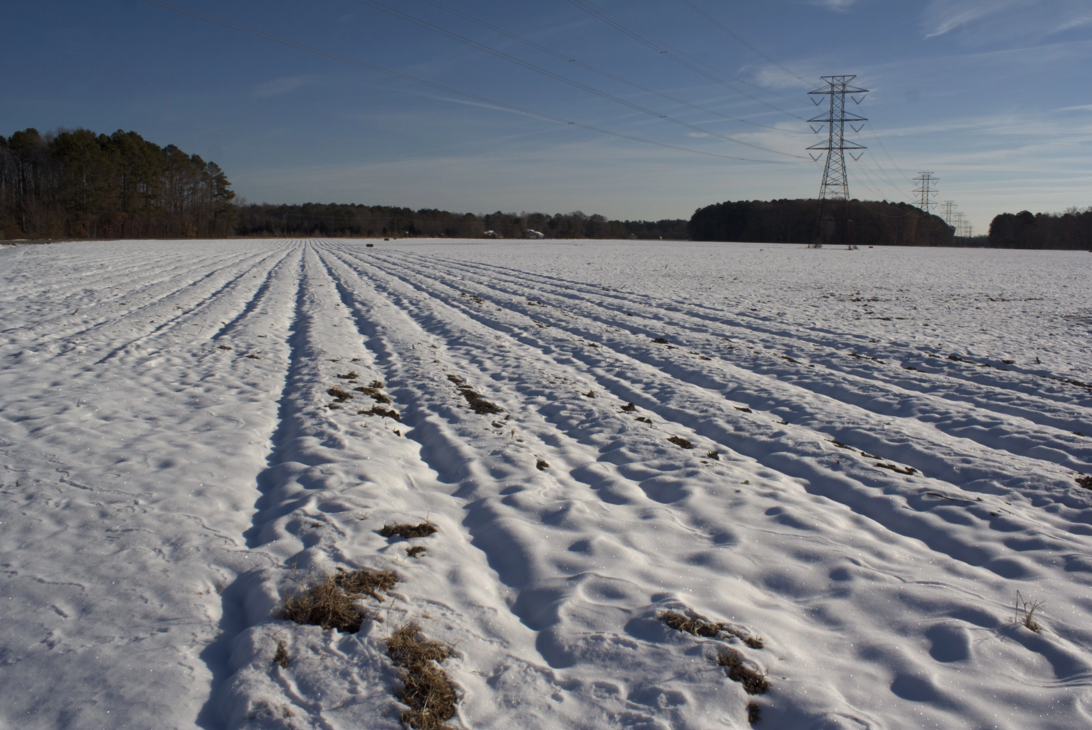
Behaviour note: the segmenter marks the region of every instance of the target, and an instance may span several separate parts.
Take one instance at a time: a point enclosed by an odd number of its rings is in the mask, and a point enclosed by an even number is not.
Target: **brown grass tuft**
[[[388,538],[397,535],[405,539],[430,536],[439,530],[429,522],[425,522],[416,525],[412,525],[405,523],[396,523],[392,525],[385,525],[380,531],[381,535]]]
[[[713,450],[706,454],[706,458],[714,460],[719,461],[720,459],[719,451]]]
[[[760,674],[743,663],[743,657],[739,652],[732,649],[727,649],[718,656],[717,665],[727,667],[729,679],[741,683],[745,692],[752,695],[763,694],[768,691],[770,684],[765,674]]]
[[[682,437],[677,436],[673,436],[668,439],[668,441],[684,449],[693,449],[694,447],[692,443],[688,440]]]
[[[1092,476],[1083,475],[1076,478],[1076,483],[1083,488],[1092,490]]]
[[[390,398],[383,393],[378,388],[372,387],[362,387],[354,388],[354,391],[360,392],[373,398],[377,403],[384,404],[390,404],[391,402]]]
[[[351,393],[338,386],[334,386],[326,392],[340,403],[353,399],[354,397]]]
[[[351,597],[337,584],[335,576],[321,578],[304,591],[288,597],[283,608],[283,617],[299,624],[320,626],[324,630],[334,629],[342,632],[356,633],[360,628],[363,617]]]
[[[338,567],[338,572],[334,577],[335,584],[350,595],[367,595],[378,600],[384,599],[379,593],[386,593],[398,583],[398,576],[390,571],[372,571],[364,569],[352,571],[347,571]]]
[[[273,658],[273,664],[281,666],[282,669],[289,669],[290,660],[287,653],[287,650],[282,640],[277,639],[277,649]]]
[[[541,471],[545,471],[549,468],[549,464],[543,459],[538,459],[536,464],[536,468]]]
[[[652,340],[653,343],[660,344],[668,344],[668,342],[665,338],[661,337],[657,337]]]
[[[358,415],[374,415],[393,419],[397,422],[401,423],[401,418],[399,413],[392,409],[385,409],[377,405],[369,410],[358,410]]]
[[[752,701],[746,707],[748,722],[753,725],[759,723],[761,712],[761,708],[757,703]]]
[[[664,611],[657,617],[671,628],[697,636],[710,637],[717,637],[723,628],[724,624],[711,622],[693,611],[689,611],[685,614],[674,611]]]
[[[448,380],[455,384],[461,394],[467,401],[473,411],[479,414],[493,414],[505,412],[504,410],[494,404],[487,401],[465,384],[463,380],[457,376],[449,373]]]
[[[631,402],[626,405],[621,407],[622,412],[632,412],[636,411],[635,403]]]
[[[406,552],[408,557],[415,558],[426,553],[428,549],[423,546],[419,545],[415,545],[406,548]]]
[[[344,374],[339,374],[336,376],[340,379],[348,380],[353,381],[351,380],[356,380],[359,376],[355,371],[351,371]]]
[[[457,696],[450,680],[438,663],[453,655],[451,648],[438,642],[429,640],[423,636],[417,624],[411,623],[398,628],[386,641],[389,655],[393,663],[402,671],[403,687],[398,694],[398,699],[410,708],[399,717],[403,723],[419,730],[442,730],[449,727],[443,723],[455,715]]]

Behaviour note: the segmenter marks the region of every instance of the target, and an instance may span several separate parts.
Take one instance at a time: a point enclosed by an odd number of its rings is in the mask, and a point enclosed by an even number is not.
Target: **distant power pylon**
[[[932,207],[936,204],[933,197],[938,193],[932,186],[939,180],[930,172],[922,172],[914,181],[919,183],[919,188],[913,191],[920,195],[919,207],[928,214],[931,213]]]
[[[847,244],[853,245],[849,212],[849,191],[845,157],[846,150],[854,160],[859,160],[866,147],[844,139],[847,123],[853,131],[859,133],[868,119],[846,111],[846,98],[847,94],[857,105],[861,103],[867,90],[848,85],[855,79],[854,75],[820,77],[826,86],[808,93],[816,106],[821,105],[823,96],[829,97],[829,111],[808,121],[814,133],[819,134],[826,126],[828,133],[827,143],[814,145],[808,148],[813,160],[818,161],[825,152],[826,160],[819,198],[820,206],[816,227],[815,241],[820,241],[823,237],[824,220],[830,220],[829,228],[838,229],[838,221],[834,219],[833,210],[828,210],[827,201],[839,200],[844,201],[845,237]]]
[[[954,228],[953,217],[954,210],[957,206],[954,201],[949,200],[943,202],[942,207],[943,212],[941,215],[946,224]]]

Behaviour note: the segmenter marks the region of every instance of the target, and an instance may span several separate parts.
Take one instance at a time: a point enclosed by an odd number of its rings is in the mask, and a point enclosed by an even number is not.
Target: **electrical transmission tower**
[[[942,204],[943,213],[941,215],[943,219],[949,226],[954,228],[953,217],[954,210],[957,206],[954,201],[948,200]]]
[[[934,205],[936,205],[934,198],[937,192],[933,187],[934,183],[938,182],[931,172],[923,172],[914,180],[919,183],[919,188],[913,191],[920,195],[920,199],[919,206],[926,214],[930,214]]]
[[[851,221],[849,217],[849,204],[850,200],[845,155],[847,151],[854,160],[859,160],[866,147],[845,140],[845,128],[847,124],[855,132],[860,132],[867,119],[846,111],[846,100],[847,94],[859,106],[868,90],[850,86],[855,75],[821,77],[827,86],[808,93],[815,105],[820,105],[824,96],[829,97],[829,111],[808,121],[814,133],[819,134],[826,128],[828,132],[827,143],[813,145],[807,149],[813,160],[818,161],[825,153],[826,161],[819,199],[820,203],[814,239],[818,243],[828,234],[836,234],[838,227],[844,228],[844,239],[849,246],[854,245]],[[828,201],[844,201],[844,224],[839,227],[834,206],[828,206]]]

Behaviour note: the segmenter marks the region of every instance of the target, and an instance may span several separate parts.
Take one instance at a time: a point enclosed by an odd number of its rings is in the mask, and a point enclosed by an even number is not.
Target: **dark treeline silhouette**
[[[998,248],[1092,250],[1092,207],[1083,209],[1071,208],[1060,214],[1035,214],[1025,211],[1015,214],[1002,214],[995,217],[991,223],[988,238],[988,246]]]
[[[523,238],[528,230],[541,231],[547,238],[648,239],[668,239],[683,240],[687,238],[686,220],[638,221],[610,221],[599,215],[587,215],[579,211],[566,214],[520,213],[462,214],[432,209],[413,210],[408,208],[351,204],[322,204],[308,203],[301,205],[279,205],[261,204],[243,205],[238,208],[236,234],[243,236],[408,237],[424,237],[483,238],[489,231],[501,238]]]
[[[706,207],[696,211],[688,226],[690,239],[700,241],[724,241],[770,243],[813,243],[816,237],[816,223],[819,216],[819,203],[816,199],[727,202]],[[824,210],[825,224],[819,228],[822,242],[832,244],[924,246],[951,246],[955,244],[953,230],[940,218],[908,204],[852,200],[848,206],[848,219],[853,222],[847,238],[845,221],[847,215],[845,203],[828,203]]]
[[[225,174],[216,164],[185,153],[172,144],[162,148],[131,132],[118,131],[109,136],[82,129],[43,134],[31,128],[0,139],[0,238],[84,238],[215,237],[234,233],[234,194]]]

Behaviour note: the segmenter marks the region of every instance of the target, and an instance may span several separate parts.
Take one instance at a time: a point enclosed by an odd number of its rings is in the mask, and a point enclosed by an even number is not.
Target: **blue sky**
[[[159,145],[171,143],[222,165],[238,194],[253,202],[353,202],[482,213],[496,211],[587,212],[625,219],[687,218],[699,207],[726,200],[815,197],[823,163],[811,161],[804,148],[819,141],[803,120],[820,113],[806,97],[823,75],[852,74],[870,93],[855,111],[871,120],[853,140],[870,148],[859,163],[850,162],[851,194],[856,198],[914,202],[912,178],[927,170],[939,177],[937,201],[953,200],[981,233],[999,212],[1052,211],[1092,205],[1092,8],[1088,0],[574,0],[263,0],[174,0],[175,5],[343,58],[339,59],[282,44],[137,0],[41,0],[5,9],[0,61],[7,72],[0,88],[0,135],[28,127],[135,131]],[[377,2],[480,44],[477,48],[383,11]],[[608,99],[492,54],[482,46],[615,98]],[[633,28],[644,44],[589,12],[590,6]],[[358,65],[382,68],[435,84],[427,86]],[[735,35],[731,36],[690,7],[695,6]],[[481,20],[512,35],[498,33],[472,21]]]

